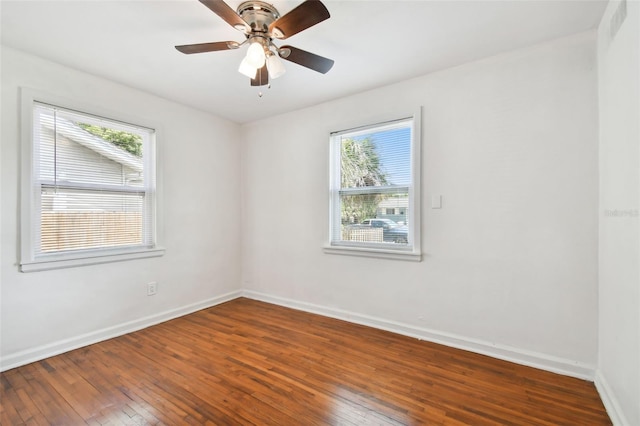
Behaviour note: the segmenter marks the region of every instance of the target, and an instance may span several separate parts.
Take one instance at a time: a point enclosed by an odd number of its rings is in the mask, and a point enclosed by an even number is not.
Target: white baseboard
[[[614,426],[629,426],[630,424],[626,419],[618,402],[616,397],[605,378],[602,374],[601,370],[598,369],[595,374],[595,378],[594,383],[609,416]]]
[[[465,337],[383,319],[342,310],[270,295],[245,289],[242,293],[244,297],[321,315],[372,327],[448,346],[473,352],[508,361],[564,375],[591,381],[594,381],[595,366],[549,355]]]
[[[243,293],[239,290],[199,302],[138,319],[78,336],[8,355],[0,359],[0,371],[4,371],[66,352],[129,333],[207,308],[241,297]]]

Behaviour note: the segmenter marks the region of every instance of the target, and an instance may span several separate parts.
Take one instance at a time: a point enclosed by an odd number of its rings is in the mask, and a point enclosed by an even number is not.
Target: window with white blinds
[[[81,258],[95,259],[101,256],[115,256],[110,260],[118,260],[118,256],[156,249],[156,231],[155,130],[41,102],[33,101],[31,109],[30,168],[29,207],[27,253],[23,249],[22,270],[27,271],[77,265],[66,265],[64,261]],[[32,266],[40,263],[49,263],[44,267]]]
[[[419,261],[419,224],[417,192],[419,168],[419,151],[417,118],[411,117],[355,129],[332,133],[331,138],[331,211],[329,252],[336,253],[341,249],[353,254],[354,250],[369,253],[397,253],[388,257],[409,257]]]

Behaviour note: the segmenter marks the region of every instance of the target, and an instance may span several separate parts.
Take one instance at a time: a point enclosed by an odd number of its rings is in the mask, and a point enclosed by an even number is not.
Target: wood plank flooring
[[[611,423],[592,383],[546,372],[439,345],[341,321],[242,298],[137,332],[86,347],[2,373],[0,421],[2,425],[214,425],[464,425],[606,425]]]

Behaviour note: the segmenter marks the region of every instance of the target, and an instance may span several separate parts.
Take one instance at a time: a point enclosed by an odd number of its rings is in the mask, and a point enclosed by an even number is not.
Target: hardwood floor
[[[236,300],[124,336],[96,344],[2,373],[1,425],[121,425],[164,424],[168,425],[245,424],[268,425],[363,424],[384,425],[462,425],[605,425],[611,423],[592,383],[546,372],[362,326],[247,299]]]

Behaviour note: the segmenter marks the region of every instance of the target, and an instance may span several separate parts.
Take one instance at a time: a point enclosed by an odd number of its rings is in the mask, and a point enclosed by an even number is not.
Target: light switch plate
[[[442,196],[440,195],[433,195],[431,198],[431,208],[434,209],[440,209],[442,206]]]

